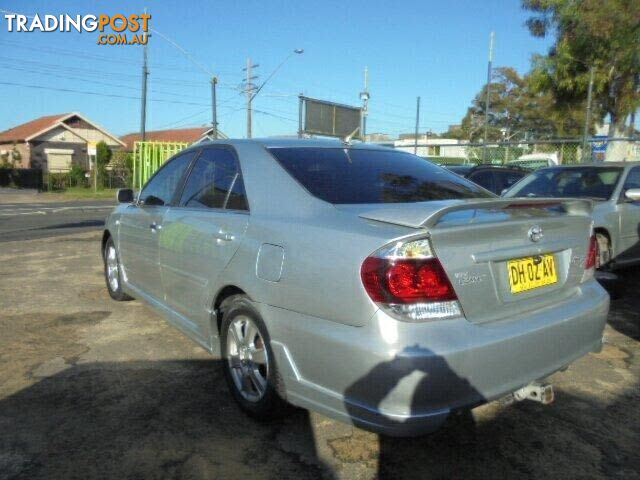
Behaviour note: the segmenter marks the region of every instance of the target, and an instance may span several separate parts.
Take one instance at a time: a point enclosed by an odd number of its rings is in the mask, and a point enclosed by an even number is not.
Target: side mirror
[[[120,203],[133,203],[134,199],[134,193],[132,189],[118,189],[117,194],[117,201]]]
[[[501,191],[500,196],[504,196],[504,195],[509,189],[507,188],[505,188]]]
[[[625,197],[626,199],[634,202],[639,201],[640,201],[640,188],[632,188],[625,191]]]

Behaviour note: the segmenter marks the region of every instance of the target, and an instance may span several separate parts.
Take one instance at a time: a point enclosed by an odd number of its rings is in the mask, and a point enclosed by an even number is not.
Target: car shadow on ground
[[[489,421],[477,422],[470,413],[452,416],[437,433],[417,438],[390,438],[356,430],[328,441],[333,451],[333,466],[318,458],[318,439],[308,413],[294,408],[287,418],[262,424],[247,417],[231,402],[218,361],[186,361],[91,363],[72,366],[0,401],[0,479],[92,479],[96,478],[253,479],[337,479],[336,462],[348,463],[354,450],[374,463],[372,478],[388,479],[417,478],[537,478],[580,477],[637,478],[640,463],[636,450],[640,440],[638,416],[634,414],[640,398],[638,391],[622,392],[614,400],[558,392],[558,400],[553,406],[525,403],[503,408]],[[466,388],[468,384],[461,380],[458,386]],[[427,381],[417,391],[431,386]]]
[[[451,415],[443,426],[432,434],[414,438],[399,438],[380,436],[379,442],[377,479],[508,478],[522,477],[531,478],[627,478],[640,475],[640,461],[635,447],[640,441],[640,423],[635,415],[629,420],[629,413],[634,410],[640,397],[636,382],[633,388],[613,398],[609,395],[579,395],[557,390],[558,402],[547,406],[529,401],[505,406],[492,403],[493,414],[478,423],[472,412],[462,410]],[[423,366],[400,355],[388,362],[382,363],[348,389],[345,395],[370,398],[373,407],[377,407],[402,379],[419,371],[424,375],[413,390],[411,409],[413,416],[422,413],[425,398],[430,398],[431,408],[436,410],[447,405],[446,397],[483,399],[469,381],[457,375],[444,359],[436,356]],[[594,372],[594,381],[599,373],[603,376],[610,375],[605,365],[603,372]]]
[[[636,266],[615,271],[616,281],[603,285],[611,295],[611,311],[608,320],[608,324],[621,334],[640,342],[640,266]]]

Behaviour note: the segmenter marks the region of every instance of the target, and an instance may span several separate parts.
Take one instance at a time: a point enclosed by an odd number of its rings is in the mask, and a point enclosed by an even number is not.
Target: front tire
[[[122,290],[121,271],[118,254],[113,240],[110,236],[106,241],[103,253],[105,279],[108,291],[111,298],[117,301],[126,301],[133,299]]]
[[[284,389],[275,361],[267,329],[259,314],[245,295],[234,295],[222,303],[222,316],[220,338],[224,372],[227,383],[235,400],[246,413],[259,420],[266,420],[279,416],[285,411],[286,403],[283,399]]]

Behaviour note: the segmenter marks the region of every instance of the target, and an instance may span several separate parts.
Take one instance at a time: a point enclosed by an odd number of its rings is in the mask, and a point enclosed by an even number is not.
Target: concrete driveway
[[[103,283],[98,231],[19,242],[4,242],[0,248],[0,479],[91,479],[95,478],[144,479],[249,479],[498,478],[640,478],[640,402],[640,295],[640,270],[623,274],[630,294],[613,302],[603,353],[590,355],[552,378],[558,396],[553,406],[525,403],[508,406],[494,403],[475,409],[472,415],[456,417],[437,434],[417,439],[388,439],[304,411],[296,411],[284,420],[265,424],[253,421],[241,413],[230,400],[218,362],[173,329],[139,301],[119,303],[110,300]]]

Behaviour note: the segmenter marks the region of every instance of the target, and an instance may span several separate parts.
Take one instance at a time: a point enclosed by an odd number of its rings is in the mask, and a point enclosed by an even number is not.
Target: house
[[[14,166],[18,168],[32,168],[41,169],[51,172],[62,172],[70,170],[71,166],[77,164],[89,170],[88,144],[93,144],[103,141],[114,150],[124,147],[124,143],[115,136],[77,112],[66,113],[41,117],[26,123],[17,126],[0,133],[0,154],[6,155],[10,153],[15,160]]]
[[[392,136],[388,134],[382,133],[372,133],[365,135],[365,142],[378,144],[379,145],[393,147],[396,139]]]
[[[212,132],[212,127],[195,127],[189,128],[149,131],[145,132],[145,141],[168,142],[177,142],[194,143],[200,141]],[[127,134],[119,138],[126,145],[125,149],[130,152],[133,151],[135,142],[141,141],[141,134],[139,132]],[[222,138],[226,138],[220,131],[218,135]]]
[[[428,134],[419,134],[418,139],[417,155],[438,161],[438,157],[457,158],[464,160],[467,156],[467,149],[466,142],[455,139],[434,137]],[[416,138],[415,134],[401,134],[399,139],[394,142],[395,149],[413,153],[415,148]]]

